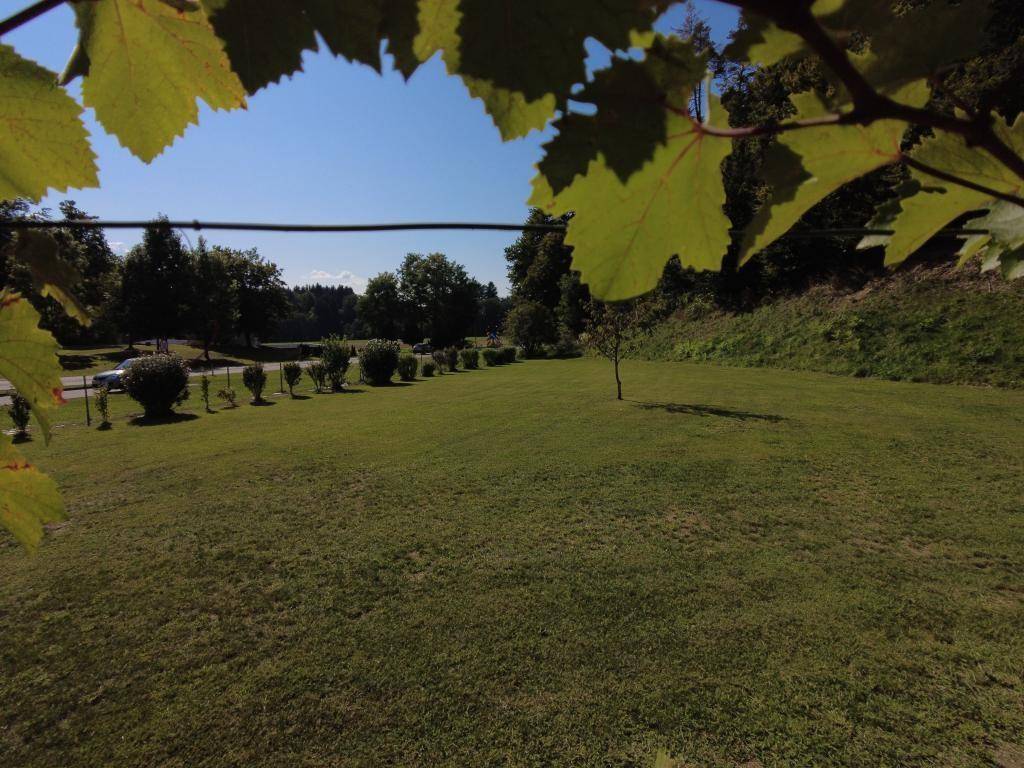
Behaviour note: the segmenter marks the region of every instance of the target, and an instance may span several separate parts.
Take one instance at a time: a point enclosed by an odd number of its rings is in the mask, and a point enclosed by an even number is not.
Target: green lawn
[[[82,402],[71,404],[51,446],[28,443],[27,454],[60,479],[71,513],[32,559],[5,539],[0,549],[0,762],[3,766],[434,766],[649,765],[665,747],[686,765],[843,766],[1020,766],[1024,743],[1024,392],[856,380],[816,374],[665,363],[626,363],[625,402],[615,402],[609,366],[584,360],[527,362],[397,386],[228,410],[160,426],[131,426],[129,401],[115,397],[116,426],[106,433],[80,425]]]

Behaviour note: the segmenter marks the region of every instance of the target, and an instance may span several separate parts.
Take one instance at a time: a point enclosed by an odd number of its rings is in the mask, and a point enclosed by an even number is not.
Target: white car
[[[106,387],[109,390],[118,389],[122,389],[121,377],[126,371],[138,358],[131,358],[123,361],[114,369],[95,374],[92,381],[92,388]]]

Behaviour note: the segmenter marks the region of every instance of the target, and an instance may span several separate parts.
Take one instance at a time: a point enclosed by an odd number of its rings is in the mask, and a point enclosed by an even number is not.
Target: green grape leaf
[[[481,100],[505,141],[523,136],[534,130],[542,129],[554,114],[556,105],[554,96],[549,94],[535,101],[530,101],[521,93],[500,88],[485,80],[462,74],[461,78],[472,96]],[[458,0],[420,0],[419,11],[419,31],[413,45],[414,53],[419,61],[426,61],[438,51],[442,51],[442,57],[449,74],[459,74],[460,62],[458,27],[461,17]]]
[[[218,37],[224,40],[227,53],[247,92],[251,94],[301,70],[303,52],[319,50],[315,33],[319,33],[332,54],[381,70],[380,46],[383,38],[389,38],[389,51],[394,55],[397,68],[408,78],[420,63],[412,53],[412,42],[417,30],[417,0],[291,0],[285,4],[277,0],[202,0]]]
[[[0,44],[0,121],[4,126],[0,139],[0,199],[28,198],[36,202],[51,188],[62,191],[72,188],[93,187],[99,185],[95,156],[89,144],[87,132],[81,119],[82,109],[64,90],[56,85],[55,74],[20,56],[9,46]]]
[[[28,301],[18,293],[5,288],[0,291],[0,376],[9,380],[11,384],[29,403],[48,442],[50,432],[49,411],[64,403],[60,367],[57,356],[57,343],[51,333],[39,328],[40,316]]]
[[[732,141],[707,134],[700,124],[671,110],[667,116],[667,139],[644,166],[623,182],[601,154],[590,163],[588,171],[555,197],[543,175],[535,179],[535,201],[545,201],[551,212],[575,211],[564,242],[574,248],[572,264],[595,297],[607,301],[627,300],[654,288],[671,256],[677,255],[683,265],[706,270],[718,270],[730,243],[730,224],[722,209],[726,199],[720,165],[731,151]],[[711,114],[719,124],[728,125],[728,116],[713,95],[709,97]]]
[[[30,552],[36,551],[44,532],[44,524],[57,522],[64,519],[64,506],[55,482],[27,461],[5,436],[0,436],[0,524],[5,528]]]
[[[986,234],[976,234],[965,237],[962,246],[958,252],[958,266],[962,266],[975,256],[984,251],[987,246],[991,243],[991,236]]]
[[[995,202],[991,195],[939,180],[913,166],[910,174],[920,190],[899,201],[900,213],[891,219],[895,232],[886,245],[886,264],[893,265],[903,261],[919,249],[952,221],[975,210],[991,206]],[[940,131],[935,136],[926,139],[909,153],[910,157],[930,167],[1003,193],[1019,194],[1024,186],[1021,179],[981,148],[968,146],[960,136]],[[997,116],[993,116],[993,126],[998,136],[1019,154],[1024,152],[1024,116],[1020,116],[1012,128]]]
[[[987,229],[989,233],[985,238],[985,260],[982,268],[987,270],[998,268],[1006,279],[1016,279],[1024,275],[1024,207],[1002,200],[995,200],[984,217],[971,221],[969,227],[974,228]],[[981,251],[981,247],[976,247],[975,251]]]
[[[281,3],[276,0],[202,0],[216,35],[224,41],[226,53],[246,92],[250,94],[302,69],[302,52],[317,50],[315,29],[304,11],[304,2]]]
[[[202,11],[178,11],[159,0],[100,0],[74,3],[80,34],[79,44],[61,79],[63,83],[84,74],[82,90],[84,104],[95,109],[98,121],[137,157],[149,163],[198,119],[197,99],[201,99],[213,109],[231,109],[245,106],[245,93],[225,54],[223,43],[218,39]]]
[[[882,120],[867,126],[847,125],[798,130],[783,134],[769,152],[763,171],[765,179],[773,188],[771,197],[758,212],[745,233],[741,246],[740,258],[743,263],[781,237],[793,227],[805,213],[829,195],[855,179],[900,159],[900,144],[907,125],[901,121]],[[817,95],[808,93],[793,98],[800,117],[815,116],[826,110]],[[915,89],[927,87],[923,80],[903,90],[910,93]]]
[[[73,288],[81,282],[81,275],[75,267],[60,257],[58,242],[47,233],[36,230],[22,230],[16,239],[14,254],[17,259],[28,266],[36,289],[40,294],[54,298],[68,314],[84,326],[90,326],[91,320],[88,311],[73,292]]]
[[[851,57],[855,64],[869,82],[885,94],[892,94],[907,83],[934,74],[950,63],[968,58],[981,48],[991,10],[990,0],[965,0],[954,6],[946,2],[938,2],[896,13],[893,0],[817,0],[810,9],[820,25],[839,45],[846,46],[856,32],[869,38],[869,50]],[[725,52],[728,57],[761,65],[769,65],[789,56],[807,57],[813,51],[801,37],[752,12],[745,11],[742,16],[742,24]],[[846,104],[849,98],[843,98],[837,103]]]
[[[593,115],[566,111],[555,123],[558,133],[545,147],[546,153],[538,166],[556,195],[570,185],[575,177],[585,173],[591,161],[601,154],[607,164],[623,182],[653,156],[656,147],[666,141],[667,105],[674,109],[685,111],[689,95],[705,75],[707,57],[696,53],[692,45],[682,40],[656,37],[642,61],[615,58],[609,67],[596,72],[593,80],[571,98],[575,101],[592,104],[596,109]]]
[[[487,81],[496,87],[523,94],[528,101],[536,101],[552,93],[560,105],[573,86],[586,80],[584,41],[591,37],[611,50],[628,49],[635,40],[635,34],[648,31],[663,10],[671,3],[667,0],[604,0],[598,3],[587,0],[462,0],[459,6],[462,14],[458,28],[461,73]]]

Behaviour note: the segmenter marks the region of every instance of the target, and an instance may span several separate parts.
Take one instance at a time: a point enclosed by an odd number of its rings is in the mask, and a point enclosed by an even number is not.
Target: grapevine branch
[[[40,16],[64,4],[64,0],[41,0],[0,22],[0,36],[4,35],[14,30]]]
[[[833,40],[813,15],[808,2],[779,3],[772,0],[718,0],[770,19],[780,27],[801,37],[843,83],[853,99],[853,109],[846,113],[808,120],[770,124],[745,128],[719,129],[704,125],[700,129],[710,135],[734,138],[774,135],[788,131],[827,125],[868,125],[880,120],[891,119],[960,135],[968,145],[981,148],[1024,181],[1024,159],[998,137],[993,127],[991,116],[981,115],[964,118],[899,103],[878,92],[855,67],[844,49]],[[903,154],[899,159],[908,165],[938,178],[1024,206],[1024,198],[985,188],[949,173],[928,167]]]

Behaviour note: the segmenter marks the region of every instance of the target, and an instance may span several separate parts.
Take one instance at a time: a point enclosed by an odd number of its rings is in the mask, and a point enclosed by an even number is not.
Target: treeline
[[[357,296],[351,287],[324,285],[286,286],[279,266],[261,257],[256,249],[240,250],[209,244],[200,236],[193,248],[161,218],[145,229],[142,241],[122,257],[113,251],[102,230],[69,223],[89,217],[71,201],[63,201],[58,208],[66,225],[52,230],[62,256],[83,275],[77,292],[94,320],[88,329],[69,319],[56,302],[35,292],[29,270],[14,258],[8,246],[13,237],[9,230],[0,229],[0,285],[9,285],[27,295],[42,315],[43,323],[64,345],[121,342],[128,344],[141,339],[189,338],[200,342],[207,353],[213,346],[241,343],[251,347],[256,340],[313,341],[333,335],[350,338],[400,339],[412,343],[428,339],[438,346],[457,344],[465,338],[501,328],[509,300],[501,298],[494,283],[482,284],[469,276],[464,268],[441,254],[409,254],[396,272],[385,272],[370,280],[363,296]],[[33,213],[26,201],[0,202],[0,220],[49,215],[46,211]]]

